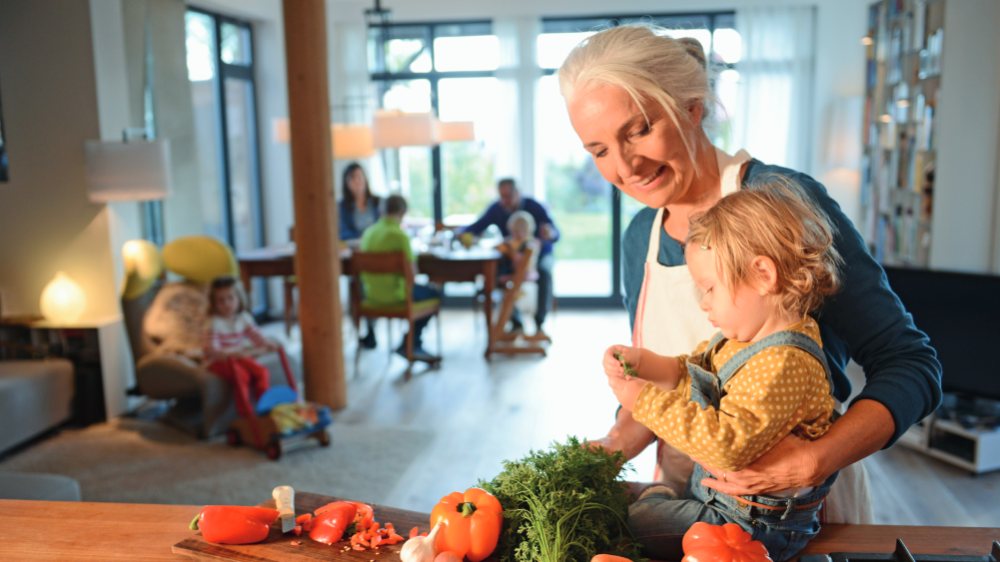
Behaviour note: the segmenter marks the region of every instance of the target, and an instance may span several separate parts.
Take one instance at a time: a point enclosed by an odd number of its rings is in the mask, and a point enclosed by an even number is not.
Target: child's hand
[[[623,377],[609,376],[608,379],[609,385],[622,407],[630,411],[634,410],[634,405],[640,392],[647,383],[640,379],[627,379]]]
[[[610,377],[615,376],[621,378],[629,378],[638,376],[637,370],[641,356],[641,350],[637,348],[620,345],[611,345],[605,352],[603,359],[603,365],[606,375]]]

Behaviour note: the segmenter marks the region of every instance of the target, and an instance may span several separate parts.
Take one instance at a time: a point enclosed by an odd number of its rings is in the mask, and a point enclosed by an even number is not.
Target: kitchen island
[[[187,527],[202,506],[178,505],[0,500],[0,560],[35,561],[175,561],[191,559],[175,552],[175,545],[200,542],[200,536]],[[806,553],[855,552],[893,552],[896,538],[902,538],[913,553],[984,555],[989,552],[991,541],[1000,539],[1000,527],[986,528],[893,526],[879,525],[828,525],[806,549]],[[427,514],[375,506],[376,519],[393,522],[402,532],[416,524],[427,531]],[[303,492],[296,495],[301,511],[329,498]],[[369,552],[365,559],[392,560],[398,559],[385,553],[376,556]],[[291,543],[290,538],[278,536],[275,529],[269,542]],[[200,559],[225,560],[214,555]],[[330,548],[331,557],[340,550],[336,547]],[[267,545],[247,545],[246,550]],[[254,557],[262,561],[269,558]]]

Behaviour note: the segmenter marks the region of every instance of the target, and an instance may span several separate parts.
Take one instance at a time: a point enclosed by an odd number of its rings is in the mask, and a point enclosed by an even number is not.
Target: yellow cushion
[[[239,271],[237,263],[233,253],[229,246],[215,238],[208,236],[197,235],[179,238],[165,245],[163,249],[163,258],[166,268],[173,273],[191,281],[202,284],[208,284],[214,279],[221,276],[238,276]]]
[[[365,299],[361,302],[361,313],[365,312],[399,314],[405,312],[405,303],[384,303]],[[418,315],[423,312],[439,306],[441,300],[437,298],[415,301],[413,304],[413,312]]]
[[[122,291],[122,299],[132,300],[141,296],[147,292],[161,275],[163,270],[163,262],[158,248],[151,242],[147,240],[129,240],[122,248],[125,273],[125,279]]]

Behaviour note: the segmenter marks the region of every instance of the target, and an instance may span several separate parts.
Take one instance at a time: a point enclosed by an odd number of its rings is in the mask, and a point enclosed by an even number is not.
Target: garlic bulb
[[[436,555],[434,544],[436,535],[441,527],[442,523],[440,521],[427,536],[418,536],[408,539],[404,544],[400,552],[400,558],[402,562],[433,562]]]

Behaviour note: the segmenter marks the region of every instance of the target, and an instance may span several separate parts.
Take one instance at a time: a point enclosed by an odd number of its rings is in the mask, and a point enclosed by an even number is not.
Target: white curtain
[[[815,9],[811,7],[751,7],[736,10],[736,28],[742,38],[743,56],[737,67],[740,74],[739,102],[734,117],[734,129],[736,144],[748,150],[751,155],[766,163],[782,165],[798,170],[807,170],[810,152],[813,72],[814,65]]]

